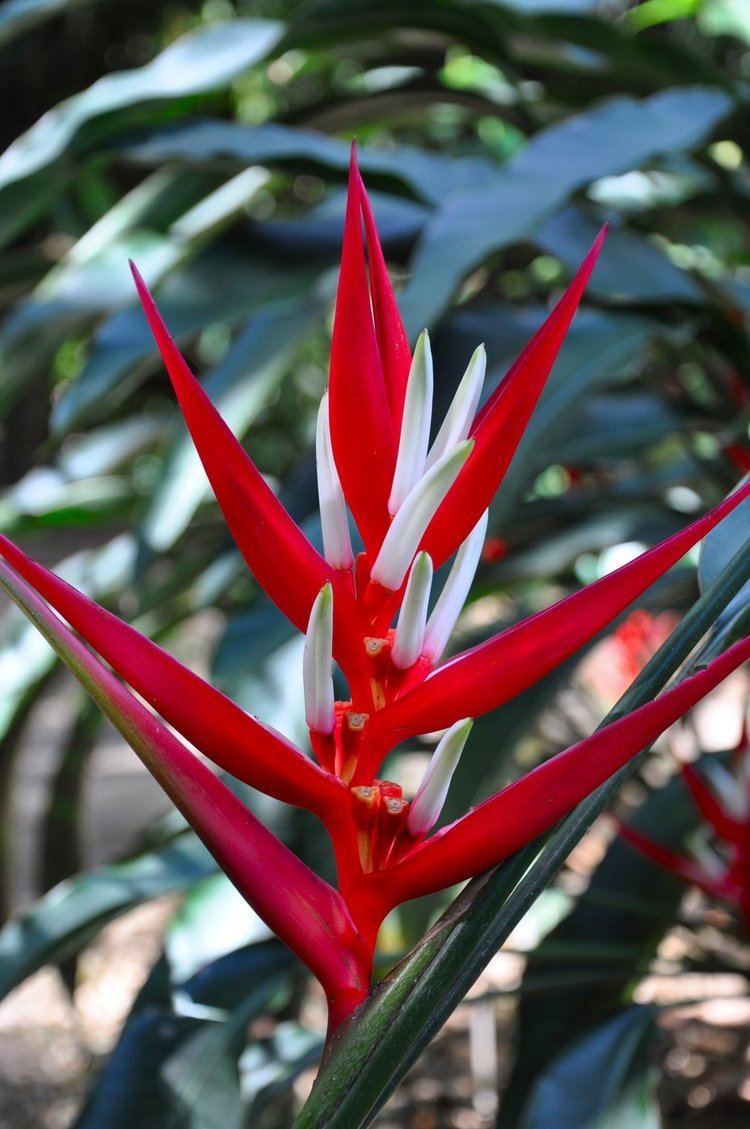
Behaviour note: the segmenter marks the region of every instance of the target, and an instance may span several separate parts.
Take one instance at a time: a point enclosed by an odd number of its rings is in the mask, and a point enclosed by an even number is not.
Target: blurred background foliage
[[[0,4],[4,155],[0,159],[0,528],[71,581],[200,668],[246,707],[300,742],[299,642],[246,573],[228,537],[177,413],[131,285],[127,262],[132,257],[154,289],[170,326],[222,413],[313,539],[318,533],[312,447],[315,409],[324,385],[349,142],[354,135],[408,329],[433,331],[438,405],[445,405],[475,344],[486,341],[491,389],[542,319],[605,219],[613,225],[606,248],[537,414],[492,510],[485,559],[458,640],[465,645],[607,571],[718,500],[750,466],[750,244],[748,240],[750,8],[741,0],[449,0],[305,2],[8,0]],[[68,686],[63,704],[53,656],[31,627],[5,611],[0,622],[0,900],[5,913],[97,862],[0,934],[0,982],[5,992],[51,958],[72,978],[71,959],[108,919],[168,891],[190,891],[81,1124],[133,1126],[158,1091],[166,1113],[153,1124],[230,1125],[279,1116],[291,1079],[319,1053],[318,1037],[298,1021],[299,974],[284,951],[252,920],[176,817],[134,807],[110,813],[129,833],[101,837],[99,854],[87,847],[87,778],[105,729],[96,712]],[[477,724],[447,805],[446,820],[564,740],[549,722],[549,706],[572,673],[570,667]],[[17,780],[25,749],[40,726],[56,745],[33,812],[19,806]],[[251,796],[274,826],[321,868],[331,864],[311,821]],[[680,613],[696,595],[695,562],[676,569],[643,602],[654,611]],[[439,902],[401,910],[383,932],[385,964],[417,939]],[[273,1039],[245,1047],[247,1023],[270,1007],[282,1020]],[[18,890],[19,844],[32,856],[30,881]],[[416,750],[392,767],[406,779],[425,755]]]

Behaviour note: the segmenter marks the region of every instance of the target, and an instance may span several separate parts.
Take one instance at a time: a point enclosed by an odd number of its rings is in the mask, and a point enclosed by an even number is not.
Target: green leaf
[[[298,294],[308,294],[319,273],[315,270],[276,262],[232,248],[226,244],[215,244],[167,278],[158,289],[159,306],[172,333],[178,339],[189,336],[215,322],[235,323],[256,309],[276,300],[293,301]],[[141,309],[134,304],[105,321],[95,336],[85,367],[55,404],[52,415],[52,426],[58,438],[80,425],[101,418],[118,406],[136,389],[156,362],[157,353]]]
[[[705,591],[712,585],[734,555],[750,536],[750,502],[746,501],[741,504],[705,538],[701,546],[698,567],[698,576],[701,590]],[[750,601],[750,583],[747,583],[724,610],[716,626],[722,627],[737,615]]]
[[[7,0],[0,8],[0,46],[5,46],[15,38],[55,15],[64,14],[84,5],[92,3],[96,0]]]
[[[661,304],[679,302],[703,304],[705,300],[704,292],[685,270],[679,268],[654,244],[632,229],[624,226],[611,226],[604,249],[586,291],[592,295],[602,295],[614,300]],[[571,273],[577,268],[596,237],[600,224],[589,217],[581,208],[569,207],[550,218],[533,237],[536,245],[561,260]]]
[[[54,667],[55,656],[38,631],[17,613],[13,611],[4,618],[3,629],[0,633],[0,660],[4,673],[3,694],[0,700],[0,736],[4,736],[27,692]],[[135,545],[131,537],[122,534],[97,550],[85,550],[65,559],[56,569],[59,575],[88,595],[101,602],[106,602],[125,585],[132,571],[135,559]]]
[[[750,43],[750,14],[743,0],[702,0],[698,12],[698,25],[701,31],[709,35],[718,36],[731,35],[746,43]]]
[[[214,872],[216,865],[206,850],[192,834],[186,834],[158,851],[145,854],[129,862],[101,868],[62,883],[38,901],[27,914],[6,924],[0,931],[0,999],[45,964],[59,961],[77,952],[108,922],[143,902],[167,893],[186,890],[199,880]]]
[[[450,197],[426,226],[413,260],[411,278],[401,298],[401,309],[411,333],[433,324],[444,311],[461,281],[490,255],[516,241],[530,237],[542,222],[574,193],[597,178],[637,168],[661,154],[695,148],[732,107],[729,97],[716,89],[696,87],[663,91],[641,101],[628,97],[612,98],[538,133],[498,174],[498,184]]]
[[[245,1110],[246,1123],[255,1124],[250,1118],[258,1118],[288,1093],[295,1079],[306,1069],[314,1065],[318,1061],[322,1047],[322,1041],[319,1035],[292,1021],[286,1021],[279,1024],[269,1040],[252,1044],[243,1053],[240,1063],[242,1090],[247,1099]],[[287,1101],[277,1112],[277,1120],[269,1121],[271,1125],[288,1124],[291,1102]]]
[[[268,55],[278,43],[283,28],[277,22],[248,19],[235,19],[201,26],[181,37],[145,66],[131,70],[105,75],[84,92],[73,96],[46,113],[35,125],[13,143],[0,158],[0,240],[19,231],[19,222],[10,208],[16,198],[14,187],[50,168],[70,151],[85,152],[95,138],[98,144],[133,120],[139,107],[156,104],[201,95],[226,86],[241,73]]]
[[[556,1060],[536,1085],[529,1107],[518,1124],[518,1129],[660,1129],[661,1117],[655,1093],[655,1079],[649,1056],[656,1036],[655,1016],[652,1008],[633,1006],[613,1017],[578,1041]]]
[[[70,482],[52,469],[41,469],[32,471],[7,492],[0,502],[0,530],[11,535],[39,529],[59,527],[92,526],[102,522],[110,523],[128,513],[134,497],[131,480],[124,476],[110,475]]]
[[[243,167],[249,164],[261,164],[324,175],[334,172],[342,179],[346,177],[349,161],[349,144],[311,131],[272,123],[256,127],[209,119],[193,119],[188,122],[145,132],[142,139],[121,141],[112,149],[130,160],[149,165],[159,165],[167,161],[175,161],[190,167]],[[359,153],[359,166],[369,184],[405,189],[428,203],[436,203],[448,196],[467,191],[480,185],[490,186],[498,177],[497,166],[489,160],[477,157],[448,157],[406,146],[391,150],[363,147]]]
[[[119,1039],[77,1122],[78,1129],[130,1129],[135,1125],[158,1125],[160,1129],[223,1129],[238,1125],[242,1107],[237,1062],[245,1044],[246,1029],[251,1018],[267,1009],[287,981],[294,960],[277,940],[247,946],[211,963],[186,981],[172,980],[170,962],[160,959],[137,999]]]
[[[563,982],[543,996],[522,993],[518,1022],[518,1052],[508,1089],[504,1095],[503,1114],[510,1124],[516,1124],[536,1082],[571,1042],[581,1037],[611,1013],[632,1002],[632,994],[641,974],[645,973],[667,930],[671,928],[686,886],[678,878],[653,863],[618,837],[613,841],[573,910],[529,957],[522,985],[534,983],[537,978],[555,978],[564,972],[577,974],[580,982],[569,987]],[[700,823],[700,816],[680,777],[673,778],[665,787],[652,791],[628,822],[648,837],[656,839],[670,849],[680,851]],[[591,988],[581,984],[607,974],[607,982]]]
[[[661,330],[658,321],[630,314],[615,314],[592,310],[581,310],[572,326],[555,367],[503,481],[503,488],[493,506],[494,522],[501,524],[510,520],[528,487],[539,472],[557,460],[557,447],[574,438],[580,439],[586,422],[584,414],[590,410],[591,394],[594,389],[620,384],[629,379],[647,345]],[[536,326],[538,314],[534,313],[530,332]],[[493,363],[491,373],[495,375],[498,367]],[[672,416],[675,428],[679,419]]]
[[[87,769],[104,721],[100,711],[83,695],[72,723],[65,733],[60,755],[46,799],[43,828],[40,835],[42,852],[40,880],[41,889],[46,891],[80,871],[84,866],[81,849],[84,839],[85,794],[84,789]]]
[[[202,968],[233,951],[267,936],[268,931],[225,875],[221,871],[200,881],[193,887],[170,923],[165,939],[165,950],[174,982],[186,982]]]
[[[579,410],[575,411],[576,434],[570,435],[572,428],[560,429],[547,450],[547,463],[558,462],[564,465],[594,465],[601,467],[621,459],[633,458],[648,451],[667,436],[678,434],[688,420],[660,397],[636,391],[627,390],[598,395],[594,394],[582,399]]]

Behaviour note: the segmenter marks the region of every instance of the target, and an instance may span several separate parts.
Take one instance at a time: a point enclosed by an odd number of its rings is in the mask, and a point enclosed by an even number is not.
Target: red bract
[[[656,700],[547,762],[431,837],[474,717],[519,694],[586,644],[750,493],[747,485],[686,529],[596,583],[443,664],[442,655],[468,592],[485,542],[488,504],[509,465],[562,344],[604,240],[602,231],[565,294],[475,419],[486,362],[482,346],[473,353],[442,426],[430,446],[433,372],[429,338],[423,333],[411,356],[386,269],[369,203],[353,155],[332,344],[330,384],[319,413],[316,446],[324,554],[308,542],[217,413],[176,348],[141,277],[134,271],[139,296],[199,455],[237,545],[258,582],[292,623],[306,634],[302,686],[314,760],[241,709],[146,638],[0,538],[0,582],[38,626],[114,721],[257,912],[319,978],[329,1001],[331,1030],[368,995],[376,935],[386,913],[402,901],[446,887],[492,867],[543,832],[750,657],[749,638]],[[101,659],[168,724],[218,766],[263,792],[316,813],[331,835],[337,867],[338,890],[315,875],[251,816],[222,782],[102,664]],[[415,798],[406,800],[398,785],[378,777],[383,760],[401,739],[446,728]],[[428,612],[435,568],[455,553],[454,562],[432,611]],[[349,700],[334,702],[332,672],[335,658],[349,683]],[[349,512],[360,532],[365,550],[355,557],[350,542]]]
[[[746,727],[727,768],[714,758],[706,758],[704,762],[707,780],[690,764],[681,764],[681,774],[695,804],[705,821],[705,826],[691,842],[690,853],[682,854],[668,850],[628,825],[620,825],[623,838],[659,865],[713,896],[736,908],[750,930],[750,744]]]

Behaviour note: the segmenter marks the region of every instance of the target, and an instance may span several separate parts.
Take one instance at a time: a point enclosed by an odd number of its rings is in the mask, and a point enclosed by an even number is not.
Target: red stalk
[[[0,554],[46,600],[51,604],[99,655],[171,725],[217,765],[244,782],[276,798],[322,814],[338,801],[342,786],[335,778],[322,771],[279,733],[259,722],[149,639],[31,559],[6,538],[0,534]]]
[[[328,580],[333,584],[336,598],[334,646],[337,657],[345,670],[352,672],[362,668],[360,650],[353,645],[359,618],[353,599],[339,576],[310,543],[267,484],[239,442],[217,412],[175,345],[137,268],[130,264],[142,306],[171,381],[187,426],[228,526],[248,566],[265,592],[299,630],[305,631],[311,607],[320,590]]]
[[[470,433],[475,442],[474,449],[450,491],[426,531],[421,548],[429,552],[436,567],[449,557],[474,527],[494,496],[503,479],[540,397],[577,309],[604,242],[607,230],[607,225],[601,230],[567,290],[547,319],[523,350],[493,394],[478,414]]]

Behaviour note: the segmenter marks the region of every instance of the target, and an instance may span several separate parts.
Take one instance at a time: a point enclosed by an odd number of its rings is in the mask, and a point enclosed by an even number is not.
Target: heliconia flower
[[[329,388],[319,411],[315,443],[324,553],[310,544],[214,408],[178,350],[135,267],[135,285],[184,417],[229,528],[258,584],[305,637],[302,685],[312,758],[176,661],[167,652],[0,538],[0,583],[49,640],[152,771],[250,904],[319,979],[327,995],[331,1032],[368,995],[376,936],[386,914],[400,902],[452,885],[494,866],[545,831],[750,657],[750,637],[636,711],[544,763],[459,819],[433,834],[474,718],[521,693],[588,643],[750,494],[746,484],[709,513],[615,572],[488,640],[441,663],[480,562],[492,497],[502,481],[558,354],[602,246],[602,231],[564,295],[477,415],[486,361],[483,347],[476,349],[431,448],[432,360],[426,333],[411,355],[353,150],[332,341]],[[337,869],[337,890],[298,861],[183,744],[180,736],[222,769],[267,794],[315,813],[330,834]],[[415,798],[404,797],[400,785],[378,777],[385,758],[403,739],[444,730]],[[691,785],[702,808],[734,833],[739,808],[726,812],[708,786],[696,779]],[[453,556],[452,566],[428,615],[434,571]],[[334,662],[348,684],[348,700],[334,701]],[[365,547],[355,560],[348,531],[351,516]]]
[[[729,769],[713,758],[703,757],[704,774],[700,774],[693,765],[686,763],[679,765],[683,780],[705,822],[701,831],[688,842],[688,853],[673,852],[626,824],[620,824],[621,835],[625,840],[660,866],[739,911],[746,926],[750,931],[750,740],[746,726],[732,756]]]

